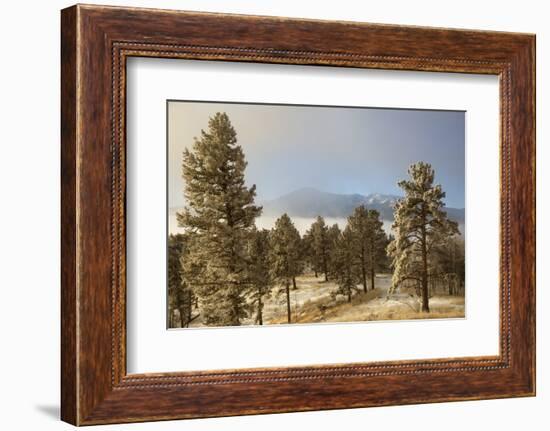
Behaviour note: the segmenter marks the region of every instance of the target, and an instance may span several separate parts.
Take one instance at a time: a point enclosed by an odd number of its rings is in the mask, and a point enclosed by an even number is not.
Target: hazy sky
[[[248,185],[257,184],[257,202],[275,198],[303,187],[313,187],[324,191],[346,194],[357,193],[362,194],[377,193],[403,195],[396,182],[407,177],[407,167],[418,160],[431,163],[436,173],[435,179],[447,193],[446,206],[463,208],[465,200],[465,112],[358,108],[319,107],[183,102],[169,102],[169,149],[168,173],[169,207],[183,206],[183,181],[181,177],[181,162],[183,149],[192,145],[194,136],[200,136],[200,130],[207,128],[208,118],[217,112],[227,113],[237,133],[238,144],[242,146],[248,163],[246,177]]]

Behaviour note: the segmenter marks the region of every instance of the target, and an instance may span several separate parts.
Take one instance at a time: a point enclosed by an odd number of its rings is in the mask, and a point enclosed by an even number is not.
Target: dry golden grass
[[[369,303],[368,299],[361,299],[359,296],[356,303],[346,303],[332,308],[324,321],[331,322],[375,321],[388,320],[402,320],[425,319],[450,318],[464,318],[464,297],[459,297],[439,296],[430,298],[430,313],[419,312],[420,304],[414,309],[403,303],[396,301],[390,299],[386,301],[374,301]]]
[[[387,290],[390,281],[388,276],[377,276],[377,283],[379,287],[366,293],[360,292],[354,294],[350,303],[343,296],[333,298],[330,293],[336,290],[336,286],[331,282],[326,283],[312,276],[304,276],[297,280],[299,288],[290,294],[295,296],[291,303],[292,323],[350,322],[393,320],[432,319],[445,318],[464,318],[464,297],[458,296],[437,295],[430,298],[430,313],[420,312],[420,303],[418,298],[408,295],[398,295],[387,298]],[[272,324],[287,323],[286,303],[280,300],[266,304],[267,313],[265,323]]]

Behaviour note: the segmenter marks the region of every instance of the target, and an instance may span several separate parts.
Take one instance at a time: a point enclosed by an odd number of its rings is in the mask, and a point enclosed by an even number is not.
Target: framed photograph
[[[535,395],[535,35],[81,5],[62,10],[62,347],[62,420],[81,425],[527,396]]]
[[[179,328],[418,319],[420,318],[465,318],[465,193],[465,112],[379,108],[203,102],[168,100],[168,328]],[[436,183],[436,166],[443,186]],[[235,252],[234,257],[226,256],[227,250]]]

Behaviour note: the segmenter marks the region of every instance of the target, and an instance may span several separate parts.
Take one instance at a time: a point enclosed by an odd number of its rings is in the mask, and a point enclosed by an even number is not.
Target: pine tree
[[[188,253],[189,239],[187,235],[179,234],[174,235],[169,235],[168,242],[168,289],[169,327],[188,327],[190,323],[193,319],[192,315],[193,305],[195,298],[192,287],[186,278],[184,269],[182,263]],[[178,312],[180,321],[176,324],[173,317],[176,309]]]
[[[386,257],[387,237],[382,227],[383,223],[380,219],[380,213],[376,210],[369,210],[363,205],[355,208],[352,215],[348,217],[348,221],[354,240],[356,251],[356,256],[355,260],[359,268],[364,293],[367,293],[367,274],[370,278],[371,289],[375,289],[375,274],[384,262]]]
[[[388,245],[388,250],[393,260],[394,273],[392,279],[392,292],[408,279],[414,281],[419,288],[422,299],[422,311],[429,312],[429,294],[428,290],[430,258],[434,247],[438,244],[443,243],[453,236],[459,234],[457,223],[449,220],[446,213],[443,209],[445,194],[440,185],[433,185],[435,172],[429,163],[419,162],[410,166],[408,172],[411,179],[401,181],[397,184],[405,191],[405,197],[397,202],[395,208],[393,230],[396,238]]]
[[[305,234],[303,235],[302,240],[302,258],[304,265],[308,267],[308,269],[314,272],[315,279],[318,277],[318,268],[317,270],[315,255],[313,245],[313,238],[311,230],[307,230]]]
[[[342,234],[342,232],[339,227],[337,223],[335,223],[329,228],[327,233],[328,237],[328,273],[330,278],[335,277],[337,264],[336,260],[337,258],[336,254],[338,243]]]
[[[387,256],[386,251],[388,243],[387,236],[383,229],[383,223],[380,219],[380,213],[376,210],[372,209],[368,211],[369,226],[368,245],[369,268],[371,283],[371,289],[375,289],[375,273],[385,264]]]
[[[355,256],[353,256],[354,261],[357,261],[361,277],[364,292],[366,293],[368,289],[367,284],[367,276],[369,261],[369,257],[368,255],[370,248],[369,242],[371,233],[369,213],[364,205],[357,206],[352,215],[348,217],[348,224],[355,248]]]
[[[186,149],[183,155],[183,177],[185,184],[184,193],[188,207],[183,212],[178,214],[179,225],[194,233],[194,240],[190,252],[190,261],[202,269],[194,282],[196,294],[199,298],[202,321],[205,325],[239,325],[241,320],[246,314],[246,303],[245,294],[249,285],[246,254],[247,239],[254,224],[254,219],[261,214],[261,207],[254,206],[255,186],[248,188],[245,184],[245,169],[247,165],[242,147],[238,145],[236,133],[226,113],[217,113],[208,120],[208,131],[202,130],[199,138],[195,138],[192,150]]]
[[[273,285],[273,281],[270,270],[269,241],[269,231],[265,229],[259,230],[254,229],[249,239],[248,250],[248,254],[250,263],[249,268],[249,278],[251,283],[249,296],[252,303],[256,305],[256,312],[255,323],[259,325],[263,325],[263,317],[264,297],[270,293]]]
[[[449,295],[458,295],[462,289],[465,279],[465,246],[464,241],[461,237],[455,236],[434,248],[433,254],[438,273],[439,278],[444,284]]]
[[[298,231],[298,249],[297,256],[295,261],[296,273],[292,279],[293,290],[298,289],[296,277],[304,272],[307,260],[307,246]]]
[[[288,215],[285,213],[277,220],[273,229],[270,234],[270,251],[271,273],[272,277],[285,288],[282,290],[286,293],[287,316],[287,321],[291,324],[290,289],[290,285],[295,277],[300,274],[301,270],[300,261],[300,235]]]
[[[329,252],[330,252],[329,248],[330,244],[328,233],[328,228],[323,217],[318,216],[310,228],[306,235],[311,236],[311,258],[316,275],[319,273],[323,273],[326,281],[328,281]]]
[[[354,263],[356,251],[355,240],[352,230],[348,224],[339,237],[334,250],[333,255],[334,274],[338,287],[333,295],[344,295],[349,303],[351,302],[353,290],[357,291],[357,285],[360,281],[359,273],[356,269]]]

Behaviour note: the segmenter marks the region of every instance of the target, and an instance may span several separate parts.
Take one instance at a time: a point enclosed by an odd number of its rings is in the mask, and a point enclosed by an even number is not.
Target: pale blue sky
[[[194,137],[207,127],[208,117],[218,112],[226,112],[237,132],[238,143],[243,147],[248,163],[246,174],[247,183],[257,185],[257,202],[269,200],[304,187],[311,187],[330,192],[347,194],[356,193],[362,194],[377,193],[402,195],[396,181],[406,178],[408,166],[417,161],[430,162],[436,171],[436,182],[442,185],[447,194],[446,206],[463,208],[465,200],[465,114],[461,111],[440,111],[276,105],[260,105],[170,101],[168,107],[169,114],[168,183],[170,208],[183,206],[183,181],[181,177],[181,155],[184,148],[192,145]]]

